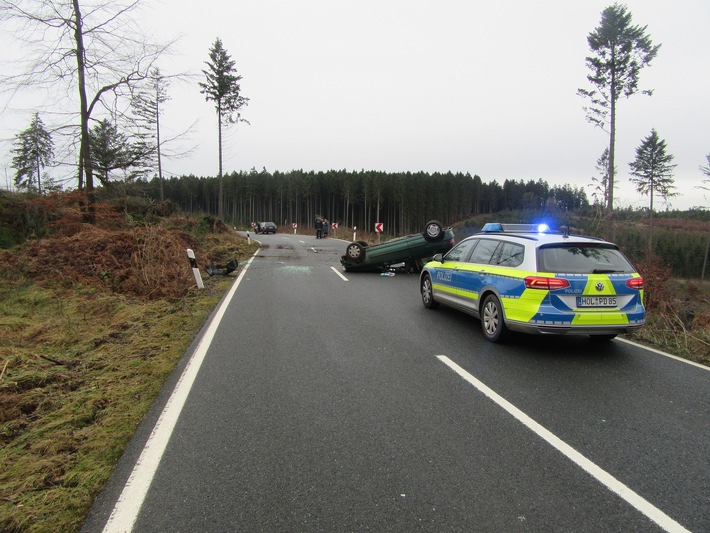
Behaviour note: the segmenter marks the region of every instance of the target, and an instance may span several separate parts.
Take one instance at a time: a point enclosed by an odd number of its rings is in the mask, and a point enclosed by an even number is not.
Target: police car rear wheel
[[[433,291],[431,278],[428,274],[422,278],[420,289],[421,289],[422,302],[426,308],[431,309],[438,307],[439,303],[434,300],[433,295]]]
[[[500,302],[496,296],[491,294],[486,297],[483,304],[481,315],[481,323],[484,336],[491,342],[497,342],[505,336],[507,329],[504,322],[502,308]]]

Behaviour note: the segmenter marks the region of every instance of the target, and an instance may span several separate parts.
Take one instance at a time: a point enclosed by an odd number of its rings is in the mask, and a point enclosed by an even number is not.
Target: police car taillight
[[[627,288],[628,287],[632,289],[641,290],[642,290],[644,286],[643,278],[641,277],[637,277],[635,278],[631,278],[626,281]]]
[[[561,278],[554,278],[533,276],[529,276],[524,279],[526,288],[546,290],[553,290],[566,288],[570,286],[570,284],[568,280]]]

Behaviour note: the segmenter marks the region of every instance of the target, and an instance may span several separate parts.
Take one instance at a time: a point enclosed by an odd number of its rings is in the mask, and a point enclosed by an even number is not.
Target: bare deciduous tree
[[[22,42],[25,60],[20,72],[2,80],[6,88],[19,89],[51,90],[55,100],[62,94],[62,85],[66,90],[66,97],[74,110],[67,115],[59,115],[63,127],[74,137],[79,133],[78,166],[77,180],[79,188],[85,190],[88,208],[84,215],[86,221],[94,222],[94,172],[90,150],[90,122],[98,110],[111,116],[124,115],[129,106],[129,94],[132,86],[148,77],[157,60],[170,44],[150,44],[138,27],[133,16],[140,4],[140,0],[94,0],[63,2],[47,0],[0,0],[0,21],[8,23],[14,36]]]

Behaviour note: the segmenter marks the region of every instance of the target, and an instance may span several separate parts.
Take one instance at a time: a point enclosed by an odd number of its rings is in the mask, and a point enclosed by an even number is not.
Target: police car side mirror
[[[432,259],[437,262],[444,262],[442,253],[437,253],[439,254],[435,254]]]

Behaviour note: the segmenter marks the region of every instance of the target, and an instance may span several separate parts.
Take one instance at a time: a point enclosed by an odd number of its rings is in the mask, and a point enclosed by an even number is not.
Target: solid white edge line
[[[208,327],[208,328],[186,366],[154,427],[134,468],[125,485],[103,530],[104,533],[125,533],[132,530],[159,464],[192,386],[225,312],[252,261],[258,252],[258,250],[246,263]]]
[[[705,370],[710,371],[710,367],[704,365],[696,362],[685,359],[680,357],[654,348],[639,344],[633,341],[623,338],[617,337],[617,340],[648,351],[694,366]]]
[[[335,268],[336,267],[331,266],[331,269],[344,281],[349,281],[342,273]]]
[[[600,482],[610,490],[618,495],[666,531],[674,533],[687,532],[685,528],[610,474],[598,466],[527,415],[465,370],[446,356],[437,354],[437,358],[473,386],[523,424]]]

